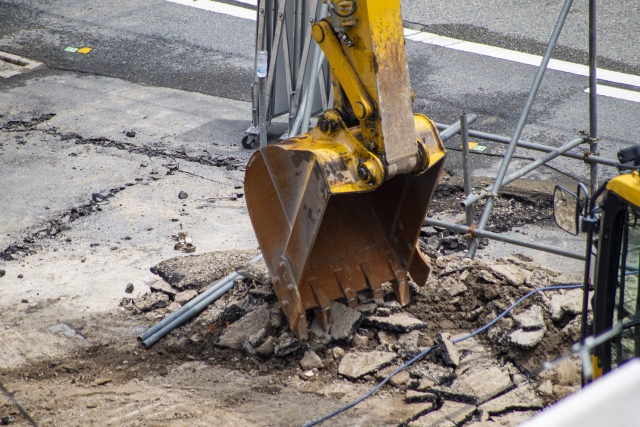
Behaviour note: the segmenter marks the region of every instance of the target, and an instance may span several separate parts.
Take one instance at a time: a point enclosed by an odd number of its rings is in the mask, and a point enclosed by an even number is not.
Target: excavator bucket
[[[335,154],[336,145],[343,135],[333,135],[331,139],[315,128],[310,134],[267,147],[255,153],[248,164],[245,180],[246,199],[250,217],[267,266],[273,279],[273,286],[292,330],[301,340],[307,337],[306,311],[313,309],[322,327],[327,330],[332,324],[331,301],[340,301],[353,308],[357,305],[356,292],[367,291],[369,298],[382,299],[382,284],[391,282],[398,301],[405,306],[409,301],[408,273],[418,286],[426,283],[430,268],[417,246],[417,240],[445,158],[443,146],[432,122],[422,115],[415,115],[416,135],[426,149],[427,166],[422,172],[397,175],[373,190],[364,185],[358,176],[357,163],[345,162],[344,153]]]
[[[419,285],[425,284],[431,267],[415,245],[445,158],[443,145],[433,122],[423,115],[413,113],[411,92],[399,0],[323,0],[331,12],[329,17],[314,24],[311,33],[328,60],[333,88],[333,108],[327,110],[319,117],[317,126],[308,133],[262,149],[254,154],[248,163],[245,179],[245,194],[250,217],[277,295],[291,328],[299,339],[307,339],[306,312],[312,309],[325,331],[332,325],[331,302],[340,301],[351,307],[357,305],[357,292],[367,291],[372,299],[382,298],[382,285],[390,281],[400,304],[405,305],[410,301],[409,277]]]

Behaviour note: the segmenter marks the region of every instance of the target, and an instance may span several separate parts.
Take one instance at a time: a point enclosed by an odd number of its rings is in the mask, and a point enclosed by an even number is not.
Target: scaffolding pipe
[[[469,148],[468,129],[466,117],[466,112],[460,116],[459,122],[461,127],[462,154],[463,166],[463,177],[465,197],[469,197],[472,191],[471,184],[471,168]],[[465,206],[466,225],[470,227],[473,223],[473,205]]]
[[[589,128],[590,148],[591,155],[596,155],[598,144],[597,101],[597,77],[596,72],[597,68],[596,47],[597,34],[596,17],[596,0],[589,0],[589,116],[590,130]],[[597,189],[598,171],[596,163],[591,163],[590,170],[590,181],[591,186],[590,191],[593,195]]]
[[[445,128],[440,132],[440,136],[443,142],[446,141],[461,131],[461,125],[459,121],[458,121]],[[467,125],[471,124],[477,120],[477,116],[474,114],[466,114],[466,121]]]
[[[562,249],[556,247],[548,246],[533,242],[529,242],[500,234],[452,223],[447,222],[430,218],[426,218],[424,222],[424,226],[440,227],[463,234],[468,234],[473,238],[485,238],[537,250],[583,261],[585,260],[585,255]]]
[[[632,165],[625,165],[611,159],[592,155],[588,152],[583,153],[568,151],[561,154],[561,156],[583,161],[588,164],[597,163],[602,165],[631,170],[637,170],[637,167]],[[476,138],[503,144],[509,144],[510,138],[505,136],[473,130],[468,130],[469,136]],[[548,153],[553,151],[557,148],[522,140],[517,141],[517,147],[527,149]],[[439,130],[443,130],[451,127],[445,124],[437,123],[436,125]]]
[[[564,4],[554,29],[531,88],[512,137],[495,181],[491,189],[491,193],[498,194],[503,184],[503,180],[506,174],[507,170],[516,148],[530,111],[543,77],[547,68],[550,58],[559,36],[573,1],[574,0],[565,0]],[[480,231],[485,228],[494,205],[494,200],[490,198],[486,205],[478,225]],[[478,244],[477,239],[473,239],[469,247],[468,258],[474,258]]]
[[[585,137],[579,137],[543,156],[537,160],[530,163],[526,166],[514,172],[503,179],[503,185],[506,185],[518,179],[544,164],[545,164],[559,156],[563,153],[585,142]],[[465,208],[465,209],[482,199],[486,198],[488,195],[493,194],[491,189],[488,187],[479,193],[471,195],[461,202],[461,206]]]

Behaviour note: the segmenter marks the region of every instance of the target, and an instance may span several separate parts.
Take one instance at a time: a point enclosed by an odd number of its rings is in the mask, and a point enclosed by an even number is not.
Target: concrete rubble
[[[475,406],[463,403],[449,401],[445,401],[438,411],[431,412],[416,419],[416,420],[409,423],[409,427],[452,427],[459,426],[471,417],[476,410]]]
[[[372,351],[374,352],[360,353],[348,353],[342,358],[338,367],[338,374],[342,375],[348,378],[357,379],[367,374],[375,371],[391,363],[397,356],[395,353],[390,352]]]
[[[398,314],[393,314],[386,317],[374,316],[365,317],[363,320],[363,326],[370,326],[381,329],[395,332],[406,333],[416,330],[425,329],[427,328],[427,324],[409,315],[402,313],[396,313]]]
[[[216,344],[222,347],[227,347],[240,350],[242,341],[247,339],[250,336],[258,332],[269,325],[270,318],[268,309],[266,304],[259,309],[252,312],[246,315],[242,318],[225,329],[225,330],[218,340]]]
[[[359,294],[360,305],[352,309],[337,301],[332,302],[333,324],[325,332],[314,315],[308,316],[309,341],[300,342],[291,332],[273,290],[264,264],[241,264],[235,270],[244,276],[231,291],[199,316],[193,323],[217,332],[214,346],[256,361],[256,367],[261,373],[291,365],[297,380],[309,385],[339,380],[372,385],[384,380],[402,364],[433,345],[439,346],[417,363],[391,377],[386,387],[403,394],[403,401],[412,416],[404,421],[408,426],[466,426],[485,427],[508,426],[574,390],[579,380],[574,364],[560,367],[557,375],[538,374],[541,363],[559,352],[557,346],[550,347],[543,344],[548,336],[564,341],[566,349],[575,340],[574,325],[580,322],[576,315],[581,292],[554,292],[530,299],[498,322],[484,334],[453,344],[454,340],[490,321],[533,287],[553,284],[560,275],[517,256],[510,256],[491,264],[478,260],[471,261],[452,255],[444,256],[426,247],[433,269],[429,282],[422,288],[413,287],[413,302],[403,309],[395,300],[390,286],[386,286],[385,300],[372,301]],[[170,312],[164,304],[183,304],[198,294],[197,290],[180,290],[169,283],[151,285],[151,292],[134,299],[122,300],[125,307],[133,306],[135,313]],[[188,276],[178,279],[182,284],[195,283]],[[168,270],[166,276],[178,280]],[[553,323],[564,318],[564,323]]]
[[[441,353],[442,353],[445,364],[456,367],[460,364],[460,357],[458,352],[455,346],[451,341],[449,333],[438,333],[436,336],[436,341],[440,346]]]
[[[538,345],[542,340],[546,331],[546,326],[544,320],[542,309],[537,305],[533,305],[526,311],[518,315],[513,316],[518,328],[509,335],[509,341],[515,345],[523,349],[531,349]]]
[[[549,311],[551,318],[555,321],[560,321],[566,313],[574,315],[581,313],[582,307],[583,293],[581,289],[576,289],[574,290],[570,290],[563,294],[554,295],[550,298]]]
[[[542,399],[532,390],[528,384],[521,386],[479,406],[478,409],[486,412],[490,415],[500,414],[516,410],[530,410],[539,409],[544,406]]]
[[[497,365],[491,366],[474,366],[455,379],[450,386],[436,386],[426,389],[442,396],[475,404],[480,404],[511,389],[513,386],[510,375]]]

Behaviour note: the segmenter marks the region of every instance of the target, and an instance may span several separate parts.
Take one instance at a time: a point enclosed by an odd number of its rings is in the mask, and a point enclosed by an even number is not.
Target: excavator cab
[[[409,279],[422,286],[426,283],[431,268],[417,246],[417,239],[445,159],[445,150],[434,123],[426,117],[412,112],[412,101],[399,0],[327,0],[331,16],[313,25],[312,35],[326,56],[331,72],[334,99],[333,106],[318,117],[317,126],[307,133],[261,149],[250,158],[245,174],[245,193],[250,218],[277,295],[292,330],[301,341],[307,338],[307,312],[313,309],[323,329],[328,330],[332,324],[331,303],[337,300],[353,308],[358,304],[357,292],[366,291],[369,299],[382,299],[382,284],[390,281],[398,301],[404,306],[410,302]]]
[[[574,193],[557,185],[554,195],[554,216],[557,224],[566,231],[576,236],[581,230],[587,233],[587,265],[585,269],[585,283],[593,284],[591,303],[593,318],[589,326],[583,316],[583,340],[589,336],[597,340],[611,332],[611,337],[598,343],[591,351],[591,367],[582,369],[590,374],[585,376],[587,381],[598,378],[632,359],[640,357],[640,175],[636,170],[632,174],[622,174],[604,183],[593,196],[590,204],[583,184],[578,184],[578,191]],[[595,257],[595,268],[590,268],[592,253]],[[585,309],[589,294],[586,294],[583,309]]]

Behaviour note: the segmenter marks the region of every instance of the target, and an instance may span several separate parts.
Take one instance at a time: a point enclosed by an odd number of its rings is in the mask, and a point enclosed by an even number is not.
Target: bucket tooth
[[[409,284],[407,280],[403,280],[399,281],[394,281],[391,283],[395,295],[397,300],[402,307],[406,306],[410,303],[411,299],[411,294]]]
[[[314,309],[315,314],[323,331],[327,332],[330,328],[333,322],[331,307],[331,301],[325,292],[324,287],[320,285],[318,279],[314,278],[308,282],[314,294],[318,307]]]
[[[315,308],[314,313],[321,327],[324,332],[328,332],[331,327],[333,323],[332,312],[331,307],[321,309],[323,308]]]
[[[409,272],[414,283],[421,287],[425,285],[431,271],[431,267],[428,261],[417,245],[416,245],[414,253],[409,268]]]
[[[352,281],[349,276],[345,271],[340,270],[335,272],[335,274],[339,284],[344,296],[344,304],[348,307],[353,309],[358,305],[357,296],[355,290],[349,286]]]
[[[373,300],[382,300],[383,298],[382,281],[378,277],[375,271],[371,266],[369,262],[361,264],[361,268],[366,278],[369,291],[367,291],[367,295],[368,299]]]
[[[295,324],[291,325],[291,329],[300,341],[306,341],[308,338],[308,334],[306,317],[303,313],[299,318],[295,319],[296,320]]]

